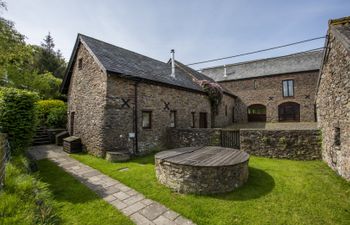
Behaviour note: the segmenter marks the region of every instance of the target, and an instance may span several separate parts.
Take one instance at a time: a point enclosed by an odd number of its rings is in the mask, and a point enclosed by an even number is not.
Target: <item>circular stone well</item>
[[[169,187],[177,192],[184,193],[208,194],[229,192],[242,185],[248,180],[248,168],[249,156],[246,152],[234,149],[214,146],[207,146],[205,147],[190,147],[174,149],[160,152],[155,155],[156,175],[159,182]]]

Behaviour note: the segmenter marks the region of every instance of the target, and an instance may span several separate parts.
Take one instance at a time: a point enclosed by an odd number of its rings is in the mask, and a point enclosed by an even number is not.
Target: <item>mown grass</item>
[[[52,162],[47,160],[42,160],[38,162],[39,172],[39,176],[42,181],[46,183],[53,196],[52,206],[60,219],[60,224],[94,224],[98,225],[100,224],[123,225],[133,224],[127,217],[123,215],[117,210],[102,199],[89,189],[60,168]]]
[[[79,154],[72,157],[118,180],[142,193],[149,198],[160,202],[172,209],[191,219],[198,224],[301,224],[350,224],[350,183],[339,177],[321,161],[297,161],[270,159],[257,157],[250,157],[250,174],[248,182],[242,187],[230,193],[210,196],[202,196],[178,194],[158,183],[155,176],[153,155],[137,158],[129,162],[123,163],[111,163],[93,156],[84,154]],[[119,169],[126,167],[130,169],[119,171]]]

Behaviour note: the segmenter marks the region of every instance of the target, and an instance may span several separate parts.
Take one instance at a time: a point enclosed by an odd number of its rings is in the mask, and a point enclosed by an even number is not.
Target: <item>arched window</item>
[[[247,110],[248,118],[248,122],[266,122],[266,106],[265,106],[261,104],[252,104],[254,105],[250,105]]]
[[[292,102],[287,102],[280,104],[278,107],[279,117],[279,121],[282,122],[299,122],[300,120],[300,106],[298,103]]]

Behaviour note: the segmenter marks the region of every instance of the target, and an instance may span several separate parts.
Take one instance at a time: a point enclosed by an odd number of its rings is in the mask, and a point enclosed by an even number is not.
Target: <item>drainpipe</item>
[[[174,60],[175,55],[175,51],[173,48],[171,51],[171,70],[172,68],[171,73],[171,77],[174,77],[175,79],[175,58]]]
[[[138,82],[135,82],[134,85],[134,118],[134,124],[133,129],[135,136],[134,141],[134,145],[135,147],[134,154],[137,154],[138,152],[138,87]]]

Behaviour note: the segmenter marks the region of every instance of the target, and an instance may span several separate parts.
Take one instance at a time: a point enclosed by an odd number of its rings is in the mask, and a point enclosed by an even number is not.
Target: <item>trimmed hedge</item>
[[[60,100],[41,100],[37,102],[37,110],[38,116],[40,123],[41,126],[46,126],[52,128],[63,128],[66,126],[67,118],[67,104]]]
[[[11,147],[12,151],[16,153],[24,151],[28,147],[29,147],[33,137],[35,130],[37,122],[35,102],[39,99],[38,93],[30,92],[25,90],[21,90],[13,88],[0,88],[0,122],[1,132],[8,134],[9,140]]]

